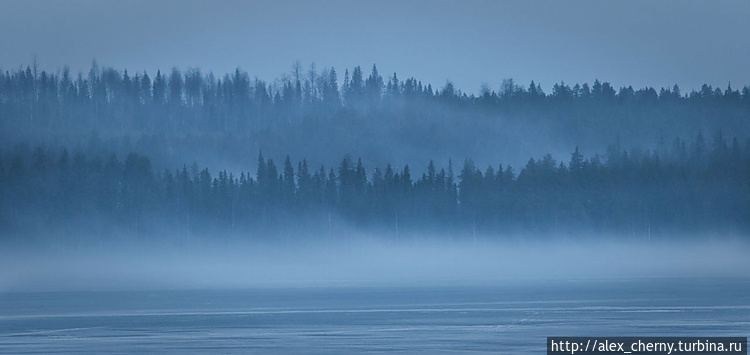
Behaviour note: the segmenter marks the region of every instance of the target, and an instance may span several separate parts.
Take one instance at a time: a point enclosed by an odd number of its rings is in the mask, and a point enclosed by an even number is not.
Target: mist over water
[[[750,262],[746,257],[750,247],[745,240],[696,240],[678,244],[662,242],[582,239],[568,240],[491,242],[483,239],[458,241],[433,239],[414,239],[407,241],[386,241],[361,237],[351,237],[346,241],[331,243],[298,242],[294,244],[206,243],[178,246],[127,246],[35,251],[3,249],[0,261],[0,292],[29,291],[153,290],[158,289],[222,289],[373,286],[382,287],[425,286],[498,286],[561,280],[589,279],[746,277]]]
[[[542,354],[547,336],[747,336],[750,325],[750,72],[746,69],[749,1],[693,4],[675,0],[647,2],[467,1],[226,1],[164,0],[158,2],[81,0],[62,2],[0,0],[0,353],[298,353],[423,352]]]

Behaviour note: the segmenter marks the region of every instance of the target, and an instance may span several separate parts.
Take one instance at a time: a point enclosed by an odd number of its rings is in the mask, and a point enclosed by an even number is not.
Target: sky
[[[616,87],[624,86],[660,88],[677,84],[684,90],[697,89],[704,83],[725,88],[730,81],[735,88],[750,84],[750,0],[700,1],[682,0],[650,1],[504,1],[484,0],[464,1],[420,0],[304,1],[272,0],[268,1],[190,0],[131,1],[91,0],[50,1],[0,0],[0,70],[11,70],[31,64],[34,57],[41,69],[56,71],[68,65],[73,72],[87,72],[94,58],[99,65],[140,72],[195,67],[220,75],[239,69],[270,82],[289,72],[297,60],[307,69],[314,62],[318,68],[335,66],[341,80],[345,69],[360,65],[367,74],[374,62],[385,77],[396,71],[401,79],[412,76],[441,88],[449,79],[464,92],[477,93],[484,83],[496,91],[506,77],[523,84],[535,79],[548,91],[554,83],[593,82],[594,78],[610,82]]]

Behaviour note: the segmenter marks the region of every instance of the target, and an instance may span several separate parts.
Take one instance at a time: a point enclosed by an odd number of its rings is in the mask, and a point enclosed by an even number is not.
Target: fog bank
[[[357,241],[336,245],[236,245],[165,248],[131,248],[67,251],[32,251],[2,250],[0,259],[0,292],[31,291],[68,291],[162,289],[205,289],[291,287],[468,285],[500,285],[514,282],[598,278],[693,277],[746,277],[750,262],[746,257],[750,248],[746,242],[703,241],[686,243],[680,246],[665,243],[587,242],[578,240],[574,242],[557,241],[548,243],[522,242],[511,243],[434,241],[390,242]]]

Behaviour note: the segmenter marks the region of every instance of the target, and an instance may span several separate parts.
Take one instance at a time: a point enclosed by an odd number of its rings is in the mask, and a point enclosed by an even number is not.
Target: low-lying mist
[[[512,282],[579,279],[662,277],[746,277],[750,262],[746,256],[750,248],[750,244],[742,240],[693,240],[683,243],[668,242],[628,241],[585,239],[526,242],[516,239],[510,242],[494,242],[481,239],[464,241],[411,238],[407,241],[386,241],[350,236],[336,242],[285,244],[224,243],[220,245],[203,243],[184,246],[109,247],[69,250],[4,249],[0,253],[0,292],[31,291],[67,291],[173,289],[212,289],[272,287],[420,286],[443,285],[499,285]]]

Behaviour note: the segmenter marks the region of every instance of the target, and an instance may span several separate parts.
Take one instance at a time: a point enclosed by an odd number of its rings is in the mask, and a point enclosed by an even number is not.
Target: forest
[[[657,151],[627,150],[611,144],[605,156],[584,157],[577,148],[566,162],[558,162],[549,155],[531,160],[518,172],[508,165],[489,166],[482,170],[469,158],[460,166],[437,167],[431,160],[422,175],[413,175],[408,164],[399,170],[390,165],[368,171],[361,160],[345,156],[336,167],[310,167],[305,159],[294,164],[288,156],[280,165],[259,153],[256,173],[214,173],[194,166],[155,172],[148,157],[132,153],[121,161],[113,154],[105,159],[80,153],[53,152],[39,146],[32,150],[20,148],[0,160],[0,193],[2,197],[0,228],[12,235],[36,236],[47,230],[58,231],[56,243],[82,243],[91,238],[114,238],[121,234],[144,241],[178,236],[178,243],[196,236],[268,241],[301,238],[293,234],[304,229],[306,238],[327,238],[342,225],[378,232],[382,238],[400,238],[404,235],[426,233],[463,238],[481,236],[508,238],[512,235],[570,236],[583,232],[622,235],[633,239],[669,238],[676,232],[689,232],[693,235],[746,235],[750,226],[750,143],[742,147],[736,138],[728,140],[719,132],[709,142],[700,134],[690,141],[675,140],[663,158]],[[17,243],[37,243],[45,240],[13,240]]]
[[[0,73],[0,228],[3,242],[79,244],[115,239],[188,241],[192,238],[240,238],[267,241],[307,238],[330,238],[347,230],[368,230],[384,238],[401,239],[414,234],[438,234],[453,238],[567,237],[588,233],[646,240],[671,237],[684,232],[699,236],[748,235],[750,214],[750,87],[718,89],[705,84],[700,90],[683,93],[677,85],[663,89],[620,87],[596,80],[591,84],[555,84],[548,95],[537,82],[522,86],[507,78],[498,90],[483,86],[480,95],[466,94],[447,82],[439,89],[411,77],[401,81],[396,73],[383,78],[374,64],[368,76],[359,66],[344,72],[342,85],[334,68],[304,70],[296,63],[291,72],[268,84],[238,69],[220,78],[194,68],[153,75],[101,68],[95,62],[88,75],[40,71],[35,66]]]
[[[259,150],[281,161],[286,154],[305,158],[313,165],[335,165],[345,153],[360,157],[377,166],[414,164],[431,160],[444,162],[471,158],[481,165],[496,164],[500,160],[520,166],[531,156],[550,154],[562,160],[577,146],[588,152],[602,152],[615,141],[626,147],[654,148],[663,141],[722,131],[744,138],[750,136],[750,86],[718,88],[705,84],[697,91],[684,92],[674,84],[661,88],[614,87],[605,81],[577,84],[555,83],[547,94],[539,83],[519,84],[508,78],[499,87],[483,86],[479,94],[466,94],[448,81],[438,88],[410,76],[403,80],[395,73],[383,76],[374,64],[368,74],[358,66],[344,71],[342,82],[335,68],[318,69],[314,64],[305,70],[298,62],[291,71],[268,83],[240,70],[220,76],[193,68],[153,74],[101,67],[94,63],[88,74],[73,74],[65,68],[52,74],[33,65],[12,71],[0,71],[0,137],[6,150],[19,143],[90,147],[97,150],[114,151],[122,157],[132,152],[148,155],[155,164],[176,168],[196,161],[213,169],[240,169],[252,165]]]

